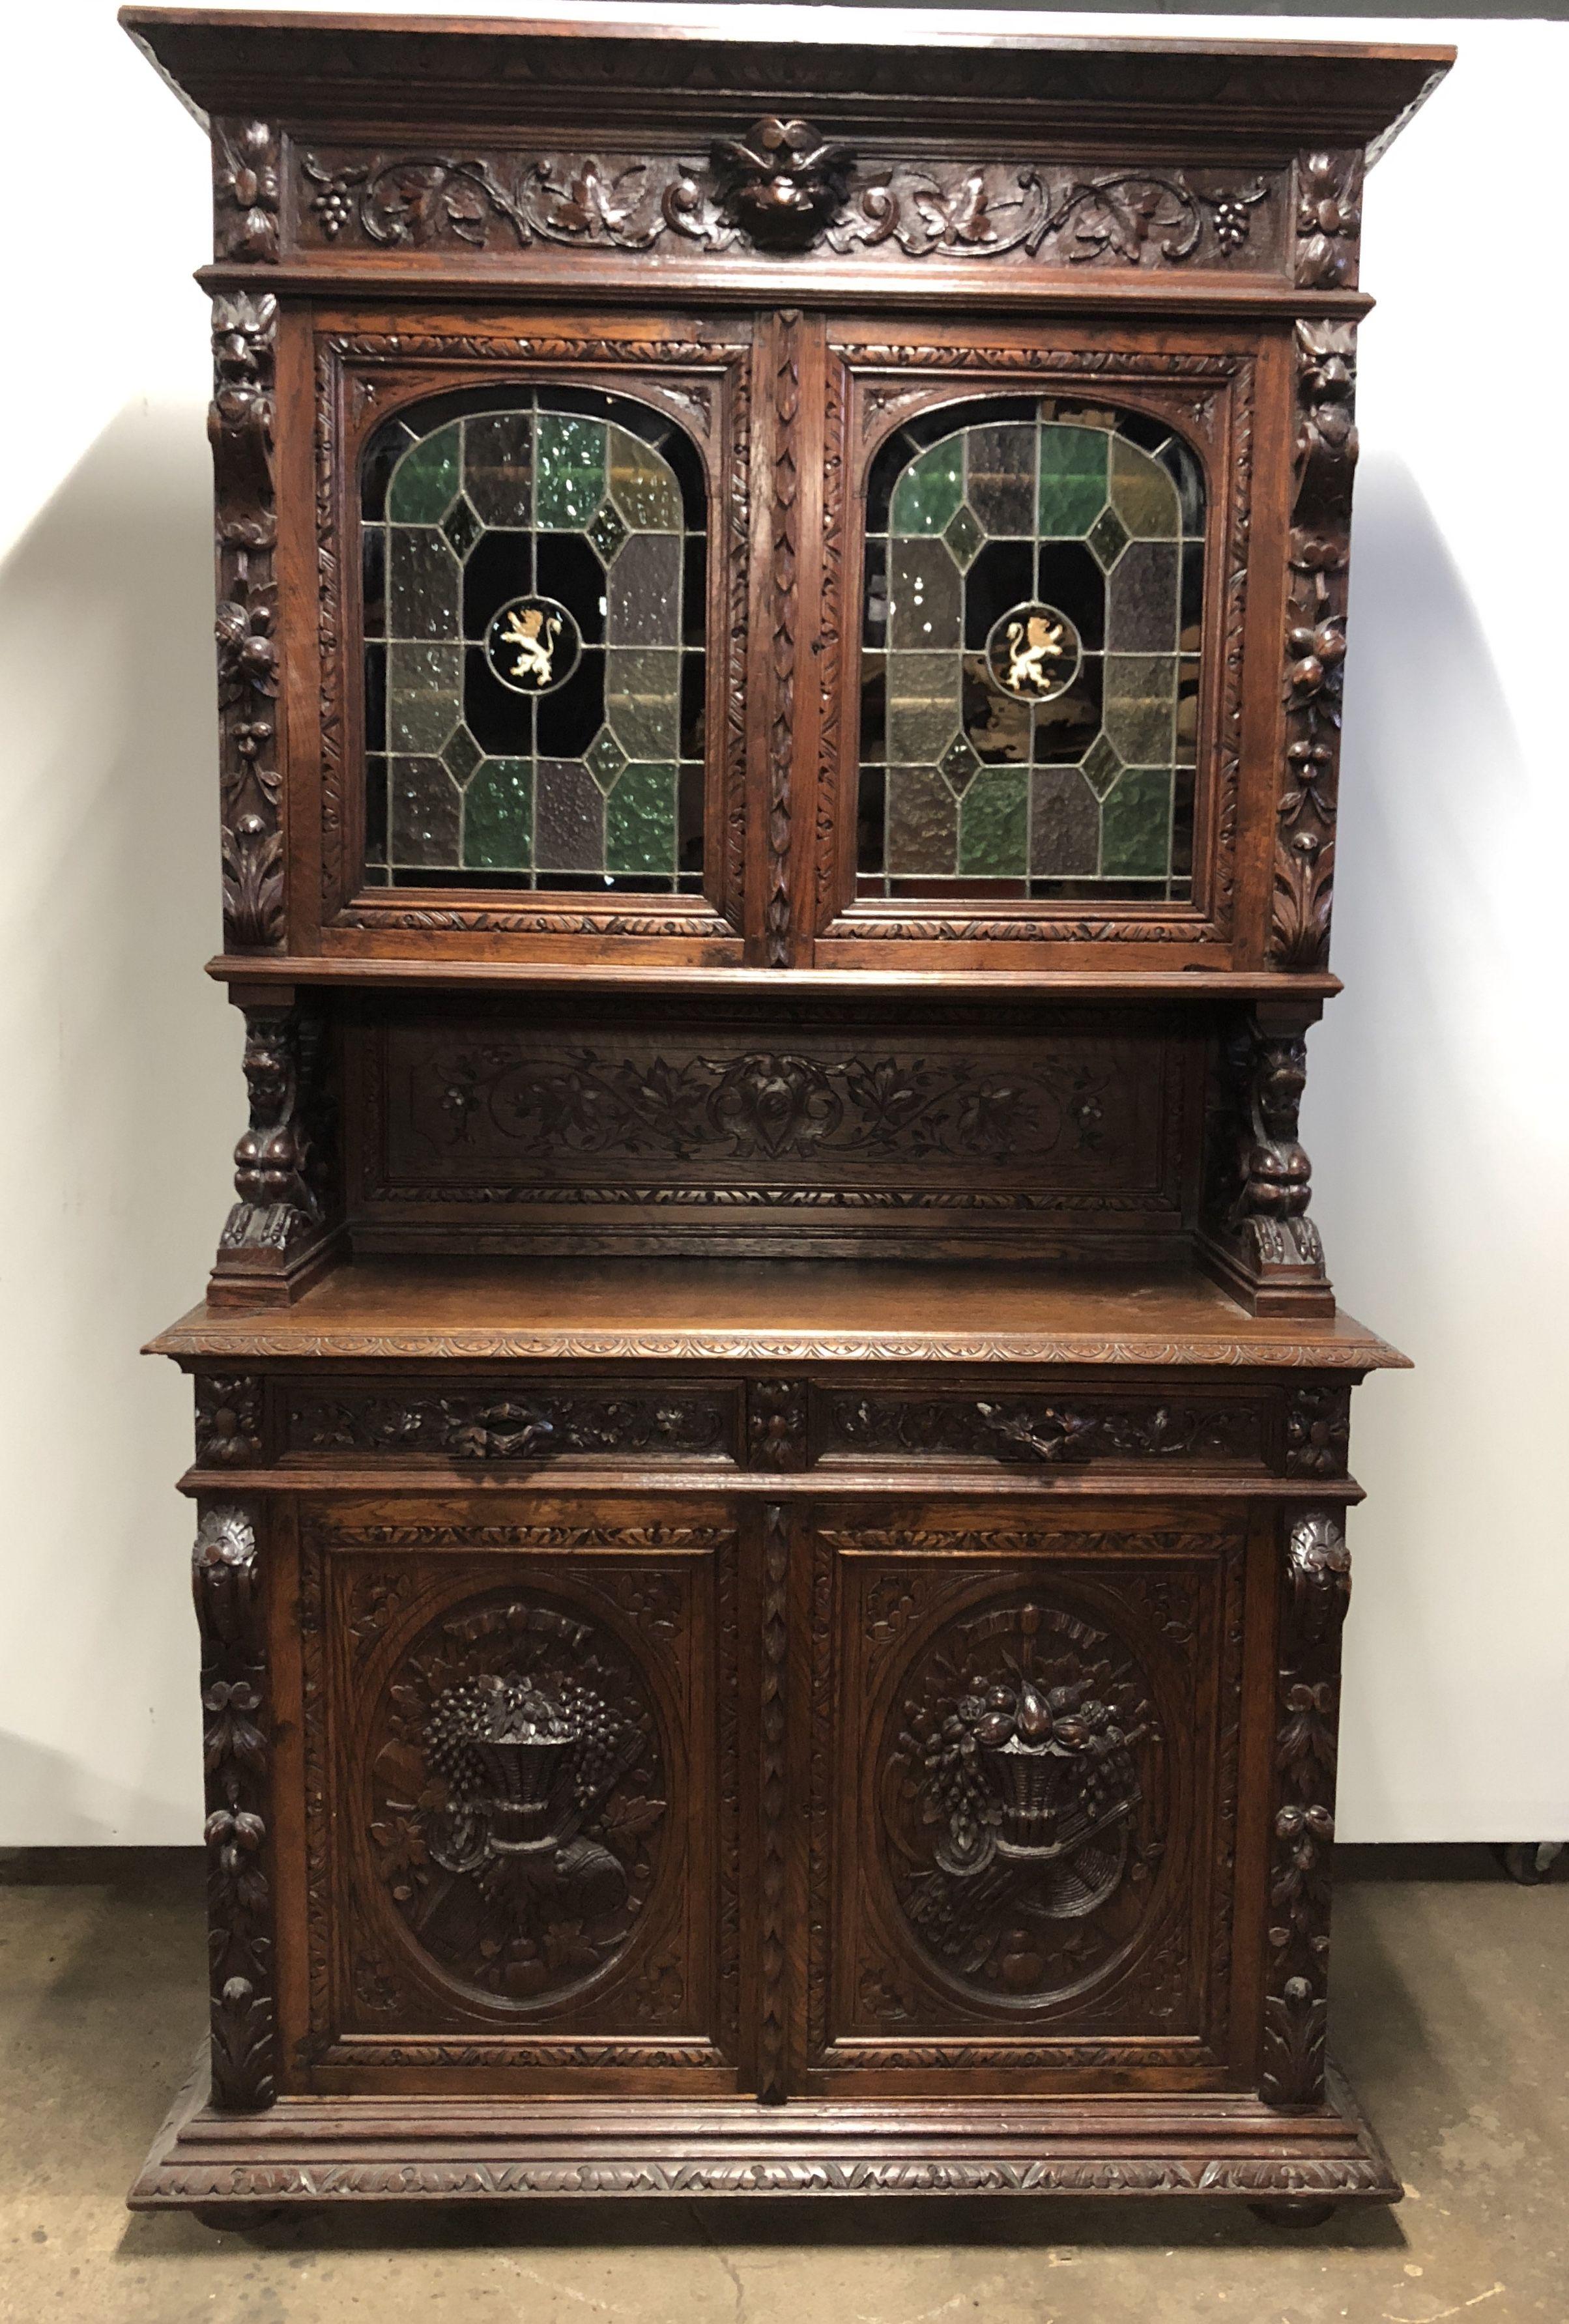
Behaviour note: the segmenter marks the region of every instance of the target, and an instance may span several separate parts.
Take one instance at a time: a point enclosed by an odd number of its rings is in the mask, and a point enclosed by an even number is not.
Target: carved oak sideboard
[[[1399,2182],[1324,2053],[1351,1389],[1398,1356],[1334,1306],[1297,1128],[1307,1032],[1327,1000],[1363,167],[1446,68],[1449,51],[980,39],[957,22],[756,45],[713,31],[130,10],[126,27],[211,128],[223,954],[211,965],[245,1016],[249,1118],[206,1301],[153,1343],[191,1374],[210,1921],[211,2043],[130,2199],[223,2217],[284,2200],[734,2192],[1055,2192],[1392,2201]]]

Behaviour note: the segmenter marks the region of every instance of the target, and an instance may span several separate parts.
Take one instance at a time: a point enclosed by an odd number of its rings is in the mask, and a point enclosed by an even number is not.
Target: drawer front
[[[429,2088],[573,2090],[613,2077],[622,2090],[734,2089],[738,2016],[736,1529],[722,1508],[650,1514],[646,1506],[473,1505],[404,1499],[376,1503],[300,1503],[298,1516],[303,1925],[286,1924],[305,1953],[294,1965],[306,2022],[283,2046],[316,2089]]]
[[[362,1379],[287,1384],[282,1416],[286,1459],[342,1462],[346,1456],[444,1462],[547,1462],[563,1459],[633,1462],[735,1462],[740,1454],[743,1428],[741,1394],[737,1384],[687,1385],[624,1380],[565,1382],[526,1376],[457,1380],[434,1379],[377,1382]]]
[[[1045,1517],[1038,1504],[1007,1511],[938,1508],[870,1524],[850,1506],[819,1512],[809,1542],[812,1655],[805,2086],[824,2094],[895,2089],[912,2095],[977,2087],[1105,2087],[1108,2073],[1186,2089],[1228,2080],[1249,1529],[1243,1511],[1062,1508]]]
[[[1264,1472],[1272,1446],[1274,1400],[1268,1392],[1157,1384],[1132,1389],[1095,1383],[1017,1382],[997,1379],[933,1389],[930,1384],[828,1386],[813,1390],[810,1425],[814,1454],[818,1461],[845,1465],[911,1461],[1020,1465],[1068,1470],[1117,1464]]]

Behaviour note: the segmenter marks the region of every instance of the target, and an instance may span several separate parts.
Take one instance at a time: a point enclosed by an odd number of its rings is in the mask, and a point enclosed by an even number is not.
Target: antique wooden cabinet
[[[1363,166],[1446,67],[1448,51],[1088,42],[891,18],[889,41],[745,42],[693,29],[125,11],[125,25],[211,127],[224,954],[211,965],[245,1016],[249,1115],[207,1301],[153,1343],[191,1373],[211,1921],[211,2063],[159,2139],[131,2200],[218,2211],[287,2199],[1001,2190],[1392,2200],[1399,2183],[1324,2054],[1350,1390],[1398,1355],[1334,1307],[1297,1132],[1306,1033],[1327,1000]]]

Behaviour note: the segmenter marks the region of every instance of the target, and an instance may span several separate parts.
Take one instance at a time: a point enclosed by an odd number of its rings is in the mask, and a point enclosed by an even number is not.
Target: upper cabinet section
[[[1253,985],[1326,981],[1351,492],[1358,242],[1365,166],[1449,63],[1443,50],[1102,42],[901,22],[884,44],[854,35],[741,42],[679,22],[587,27],[128,9],[123,21],[212,127],[226,951],[250,980],[438,967],[1064,973],[1147,986],[1197,970]]]

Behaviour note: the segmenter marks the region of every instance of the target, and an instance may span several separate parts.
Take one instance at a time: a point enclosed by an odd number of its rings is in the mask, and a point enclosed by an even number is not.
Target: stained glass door
[[[448,394],[401,413],[374,435],[363,463],[361,501],[365,623],[365,881],[373,887],[700,893],[704,888],[707,505],[701,460],[693,441],[666,415],[631,398],[581,389],[501,387]]]

